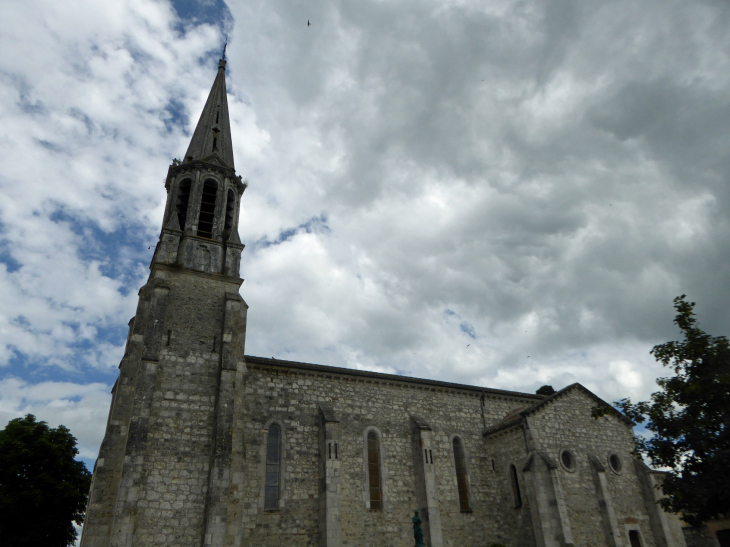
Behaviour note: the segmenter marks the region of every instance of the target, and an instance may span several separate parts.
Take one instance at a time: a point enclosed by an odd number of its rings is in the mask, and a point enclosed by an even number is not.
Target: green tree
[[[694,311],[695,303],[685,301],[686,295],[674,298],[674,306],[677,312],[675,322],[684,335],[684,340],[669,342],[655,346],[651,352],[657,360],[674,371],[675,376],[657,379],[661,391],[651,394],[651,400],[637,403],[624,399],[613,404],[636,423],[646,422],[646,429],[653,434],[649,439],[638,438],[637,451],[648,458],[655,467],[669,470],[661,486],[665,497],[660,501],[666,510],[682,514],[685,521],[695,526],[730,513],[730,346],[727,338],[710,336],[698,327]],[[606,414],[610,409],[595,408],[594,416]]]
[[[44,422],[37,422],[33,415],[29,414],[25,417],[11,420],[0,434],[0,544],[4,547],[68,547],[75,542],[77,534],[72,522],[82,523],[92,475],[83,463],[74,459],[78,452],[75,439],[66,427],[51,428]]]
[[[544,385],[542,386],[536,390],[536,394],[540,395],[547,396],[553,395],[556,391],[553,387],[552,385]]]

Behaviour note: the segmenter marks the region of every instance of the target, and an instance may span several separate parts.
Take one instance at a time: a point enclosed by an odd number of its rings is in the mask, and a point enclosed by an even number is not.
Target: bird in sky
[[[309,20],[308,19],[307,25],[308,27],[312,25],[311,24]]]

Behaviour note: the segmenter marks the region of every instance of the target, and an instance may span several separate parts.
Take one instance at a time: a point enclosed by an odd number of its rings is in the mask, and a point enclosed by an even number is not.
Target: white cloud
[[[675,336],[671,298],[684,292],[697,301],[702,326],[717,335],[728,331],[729,166],[728,160],[730,15],[714,2],[474,2],[359,2],[294,4],[277,0],[230,0],[229,97],[237,169],[251,183],[243,199],[240,234],[244,243],[242,295],[249,304],[248,353],[515,389],[581,382],[607,400],[648,397],[661,370],[648,353],[652,346]],[[0,261],[0,371],[4,382],[17,381],[25,394],[39,381],[51,389],[112,381],[126,330],[159,228],[165,197],[162,181],[171,158],[182,154],[213,79],[221,30],[179,19],[166,1],[142,0],[119,3],[8,0],[0,5],[0,92]],[[58,395],[58,405],[97,404],[96,438],[103,429],[107,401],[93,390],[75,397]],[[12,398],[9,414],[33,405]]]
[[[0,172],[2,241],[13,267],[0,273],[0,365],[6,365],[14,355],[35,364],[46,363],[78,370],[82,364],[106,368],[117,365],[121,352],[119,334],[136,307],[136,289],[143,283],[164,202],[163,178],[168,160],[184,151],[186,128],[175,125],[165,128],[175,110],[198,108],[201,88],[185,82],[210,80],[210,73],[201,66],[198,59],[221,41],[219,30],[207,25],[191,26],[182,34],[172,7],[164,2],[137,1],[107,4],[84,0],[65,5],[40,0],[36,2],[4,2],[0,9],[4,30],[0,35],[0,46],[7,54],[0,61],[0,142],[0,160],[5,168]],[[234,101],[238,117],[253,125],[250,112]],[[115,329],[113,340],[98,334],[98,328]]]
[[[103,435],[111,397],[108,385],[101,383],[91,383],[85,384],[47,381],[34,384],[14,377],[0,379],[0,423],[3,429],[9,420],[31,414],[35,415],[37,420],[47,422],[51,427],[66,426],[77,439],[80,457],[92,462],[96,457]]]

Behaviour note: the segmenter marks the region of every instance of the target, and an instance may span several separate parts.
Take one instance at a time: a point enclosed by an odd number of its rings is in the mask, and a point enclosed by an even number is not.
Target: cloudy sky
[[[558,389],[577,380],[607,399],[648,397],[663,371],[648,354],[654,344],[677,338],[671,299],[685,292],[696,304],[702,327],[713,334],[729,334],[730,150],[730,5],[723,1],[409,0],[175,0],[3,0],[0,6],[0,425],[30,411],[53,425],[64,423],[77,435],[85,462],[94,462],[126,333],[159,231],[165,196],[163,181],[172,158],[182,156],[214,77],[223,42],[228,38],[228,90],[237,170],[249,180],[241,215],[243,296],[250,306],[246,353],[524,391],[549,383]]]

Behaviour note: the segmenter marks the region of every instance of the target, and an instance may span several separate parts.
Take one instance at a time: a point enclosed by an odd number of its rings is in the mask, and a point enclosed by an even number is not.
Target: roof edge
[[[471,391],[477,394],[485,393],[497,396],[504,396],[541,401],[544,397],[540,395],[461,384],[406,376],[353,369],[292,361],[246,355],[244,358],[247,363],[286,368],[297,368],[315,372],[356,376],[376,379],[419,384],[430,386]]]
[[[514,428],[518,428],[522,426],[524,421],[524,417],[520,412],[518,414],[495,424],[483,431],[483,437],[489,437],[497,433],[506,431]]]
[[[494,434],[520,426],[527,417],[541,409],[552,401],[557,399],[575,389],[580,390],[594,400],[600,405],[604,405],[612,410],[614,415],[630,427],[634,427],[636,424],[623,414],[599,397],[579,383],[574,383],[566,387],[520,411],[508,416],[485,430],[483,436],[488,437]]]
[[[551,402],[565,395],[569,392],[578,389],[590,397],[600,405],[605,406],[611,409],[614,416],[624,422],[632,428],[636,425],[633,421],[617,410],[611,405],[599,397],[580,383],[573,383],[560,390],[544,399],[521,411],[520,415],[527,417]]]

